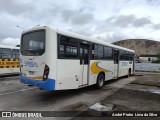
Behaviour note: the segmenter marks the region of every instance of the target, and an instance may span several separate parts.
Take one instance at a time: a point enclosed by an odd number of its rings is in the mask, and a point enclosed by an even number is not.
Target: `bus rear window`
[[[42,55],[45,51],[45,30],[41,30],[39,31],[35,31],[28,33],[27,33],[22,36],[21,45],[21,54],[27,56],[38,56]]]

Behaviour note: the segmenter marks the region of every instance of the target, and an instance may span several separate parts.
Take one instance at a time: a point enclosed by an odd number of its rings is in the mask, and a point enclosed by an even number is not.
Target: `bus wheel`
[[[101,73],[100,73],[97,78],[96,88],[97,87],[99,89],[101,89],[104,85],[105,78],[103,74]]]

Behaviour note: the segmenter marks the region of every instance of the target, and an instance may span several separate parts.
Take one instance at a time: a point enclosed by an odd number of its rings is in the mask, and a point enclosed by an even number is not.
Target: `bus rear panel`
[[[20,60],[21,70],[20,81],[23,83],[38,87],[39,88],[49,90],[54,90],[55,88],[55,81],[54,79],[50,79],[48,75],[49,75],[50,69],[46,62],[46,30],[44,29],[38,29],[40,30],[35,30],[29,31],[23,34],[22,33],[21,44]]]

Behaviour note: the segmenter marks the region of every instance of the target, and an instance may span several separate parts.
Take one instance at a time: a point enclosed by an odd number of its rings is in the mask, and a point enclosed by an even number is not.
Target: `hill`
[[[112,44],[120,46],[131,49],[135,51],[137,56],[143,56],[148,55],[146,56],[150,55],[148,56],[152,55],[151,56],[157,55],[160,51],[160,42],[151,40],[143,39],[125,39],[127,40],[122,40],[112,43]]]

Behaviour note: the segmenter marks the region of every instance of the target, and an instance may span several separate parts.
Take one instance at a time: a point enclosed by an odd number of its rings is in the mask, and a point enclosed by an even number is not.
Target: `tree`
[[[155,60],[151,63],[160,63],[160,49],[159,52],[157,54],[157,60]]]
[[[19,43],[18,45],[14,46],[16,47],[20,47]]]

